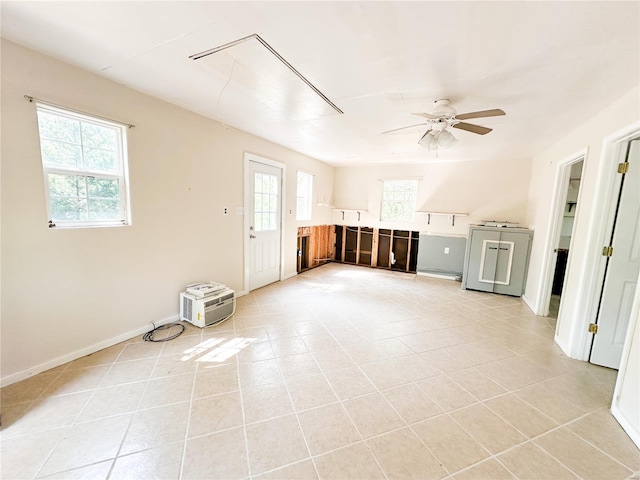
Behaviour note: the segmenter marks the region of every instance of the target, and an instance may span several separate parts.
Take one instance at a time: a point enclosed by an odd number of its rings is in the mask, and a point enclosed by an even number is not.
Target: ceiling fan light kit
[[[447,147],[451,145],[458,140],[447,130],[437,131],[439,130],[428,130],[423,136],[418,143],[422,146],[430,151],[439,149],[437,147]]]
[[[444,130],[439,134],[438,139],[438,144],[441,146],[445,147],[449,146],[455,142],[456,139],[448,130]]]

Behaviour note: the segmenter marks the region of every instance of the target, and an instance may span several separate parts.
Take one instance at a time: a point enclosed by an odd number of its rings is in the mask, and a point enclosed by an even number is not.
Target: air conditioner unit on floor
[[[217,324],[227,319],[234,313],[235,301],[235,296],[234,291],[228,288],[225,288],[212,295],[199,298],[185,292],[180,294],[180,319],[190,322],[194,325],[202,328]]]

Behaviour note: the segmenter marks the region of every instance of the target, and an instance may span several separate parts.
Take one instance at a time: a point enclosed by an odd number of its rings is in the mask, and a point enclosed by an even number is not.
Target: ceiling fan
[[[441,99],[435,101],[434,108],[428,113],[415,113],[413,114],[426,118],[425,122],[382,132],[384,134],[396,132],[405,129],[420,126],[428,126],[427,130],[418,142],[422,146],[430,150],[437,150],[438,146],[446,147],[452,144],[456,141],[455,137],[446,129],[449,127],[456,128],[480,135],[485,135],[493,130],[490,128],[464,122],[463,120],[478,118],[506,115],[504,111],[500,109],[494,109],[458,114],[456,110],[450,106],[450,99]]]

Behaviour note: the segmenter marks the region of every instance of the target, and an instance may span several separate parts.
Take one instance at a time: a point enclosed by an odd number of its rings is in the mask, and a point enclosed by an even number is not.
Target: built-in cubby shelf
[[[368,227],[335,225],[335,237],[334,260],[338,262],[409,272],[416,272],[419,233],[414,231],[386,229],[380,229]]]
[[[452,226],[455,226],[455,217],[465,217],[469,215],[466,213],[441,212],[416,211],[415,214],[427,215],[427,224],[430,224],[431,220],[431,216],[448,216]]]

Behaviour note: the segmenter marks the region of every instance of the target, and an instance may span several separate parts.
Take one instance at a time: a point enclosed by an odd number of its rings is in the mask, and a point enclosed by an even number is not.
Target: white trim
[[[576,287],[576,298],[589,299],[578,306],[571,321],[570,346],[569,357],[588,361],[593,333],[588,333],[588,325],[596,320],[598,304],[604,276],[605,258],[593,252],[600,252],[610,223],[609,213],[612,209],[615,183],[619,180],[616,167],[619,159],[621,144],[635,137],[640,135],[640,119],[603,139],[601,154],[602,159],[597,175],[598,181],[593,201],[593,209],[590,217],[585,252],[587,252],[580,276],[580,281]]]
[[[381,222],[405,224],[415,222],[418,193],[418,184],[421,179],[414,177],[406,179],[380,179],[381,184],[381,192],[379,220]],[[388,182],[410,182],[415,185],[413,202],[403,200],[385,200],[385,184]],[[412,216],[410,219],[388,218],[383,218],[384,207],[385,203],[408,205],[412,206]]]
[[[485,239],[483,242],[482,253],[478,281],[485,283],[501,285],[510,285],[510,277],[512,265],[514,246],[514,242],[510,241],[506,241]],[[498,258],[500,247],[502,244],[506,244],[510,246],[509,251],[509,256],[507,268],[507,276],[505,281],[499,281],[495,280],[495,269],[494,271],[494,279],[487,279],[483,277],[486,253],[488,249],[488,244],[497,244],[496,263]]]
[[[280,211],[280,263],[279,280],[282,281],[285,268],[285,240],[284,236],[285,228],[286,182],[286,164],[247,152],[244,152],[244,235],[243,239],[244,261],[244,271],[243,292],[250,292],[250,253],[248,240],[250,233],[249,229],[253,213],[250,211],[251,201],[249,197],[250,190],[248,187],[250,179],[250,162],[255,162],[281,169],[281,188]]]
[[[621,411],[616,404],[611,406],[611,412],[614,417],[624,430],[625,432],[636,445],[640,450],[640,432],[635,429],[627,420],[623,415]]]
[[[538,289],[538,295],[531,306],[534,313],[540,316],[548,315],[551,293],[551,287],[555,270],[555,265],[557,256],[555,250],[559,242],[561,230],[561,224],[566,205],[570,174],[572,165],[582,160],[584,172],[588,151],[587,147],[559,161],[557,165],[554,183],[554,195],[552,200],[551,213],[543,251],[544,269],[540,277]],[[582,189],[578,193],[578,199],[576,207],[576,220],[574,220],[574,229],[577,221]]]
[[[634,425],[628,421],[624,411],[619,408],[619,402],[625,382],[640,382],[639,379],[628,378],[627,371],[631,355],[632,345],[635,339],[636,345],[632,347],[640,350],[640,345],[637,344],[638,340],[638,335],[636,332],[639,327],[638,323],[640,315],[640,283],[637,283],[636,292],[630,315],[631,315],[630,321],[627,330],[618,374],[615,385],[611,408],[611,412],[618,422],[636,445],[640,448],[640,425]]]
[[[282,280],[286,280],[294,277],[298,275],[298,272],[294,272],[287,275],[282,278]]]
[[[41,113],[68,119],[76,122],[103,127],[114,130],[117,134],[117,172],[104,172],[87,168],[83,161],[81,167],[50,166],[45,164],[45,160],[40,152],[45,193],[47,216],[49,227],[65,228],[90,227],[107,227],[131,224],[131,217],[129,187],[128,155],[127,138],[127,125],[50,104],[36,100],[36,112],[38,127],[39,146],[42,147],[42,140],[69,144],[80,148],[84,159],[85,147],[81,139],[80,144],[72,142],[63,142],[53,139],[42,138],[40,134]],[[84,177],[85,184],[88,178],[93,177],[118,181],[119,218],[115,220],[69,220],[53,219],[52,204],[52,198],[49,186],[49,178],[51,174]],[[87,203],[91,198],[89,194],[87,185],[85,185]],[[29,96],[31,101],[35,100]]]
[[[9,385],[28,378],[82,357],[89,355],[122,342],[143,334],[153,329],[153,325],[150,323],[131,331],[123,333],[111,338],[66,354],[30,368],[26,370],[5,376],[0,379],[0,386],[5,387]],[[171,323],[180,321],[178,314],[153,323],[156,327]]]
[[[521,298],[530,311],[535,314],[534,311],[533,307],[533,303],[526,294],[522,294]]]
[[[562,338],[556,335],[554,335],[554,340],[555,342],[566,355],[570,357],[571,347],[570,343],[565,342]]]
[[[410,180],[423,181],[424,177],[425,176],[402,176],[398,177],[380,177],[377,179],[379,182],[383,182],[389,180]]]
[[[418,276],[423,276],[427,277],[443,279],[450,280],[456,280],[457,276],[455,275],[438,274],[423,272],[419,272],[420,271],[416,272],[417,277]]]

